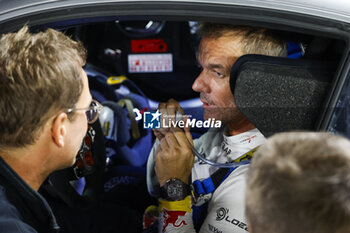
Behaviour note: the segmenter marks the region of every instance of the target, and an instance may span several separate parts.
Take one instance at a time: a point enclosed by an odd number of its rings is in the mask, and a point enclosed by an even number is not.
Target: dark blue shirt
[[[25,182],[21,178],[0,156],[0,225],[1,233],[56,233],[59,231],[59,227],[56,222],[56,218],[53,214],[51,209],[43,197],[38,192],[34,190]]]

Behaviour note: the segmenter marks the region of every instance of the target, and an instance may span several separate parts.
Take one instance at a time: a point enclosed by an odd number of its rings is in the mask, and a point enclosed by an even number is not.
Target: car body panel
[[[311,0],[306,1],[298,0],[288,0],[284,1],[270,0],[220,0],[216,1],[210,0],[167,0],[161,1],[151,1],[154,6],[164,3],[210,4],[232,6],[251,7],[290,12],[298,14],[303,14],[335,20],[350,23],[350,2],[346,0],[339,0],[336,2],[329,0],[321,0],[323,1]],[[120,0],[111,1],[99,0],[92,1],[76,0],[51,0],[42,1],[38,0],[32,1],[24,0],[20,1],[2,0],[0,3],[0,21],[15,17],[21,15],[32,14],[59,8],[82,7],[88,5],[101,5],[114,3],[118,4],[127,3],[144,3],[151,2],[148,0],[130,0],[126,1]]]

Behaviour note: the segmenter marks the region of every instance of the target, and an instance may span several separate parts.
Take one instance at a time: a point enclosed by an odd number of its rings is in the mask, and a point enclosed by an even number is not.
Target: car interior
[[[163,102],[172,98],[180,102],[186,114],[198,119],[203,119],[203,109],[198,94],[191,89],[192,84],[201,71],[196,59],[199,42],[198,29],[203,22],[199,21],[149,20],[125,20],[107,18],[86,22],[82,19],[45,24],[32,27],[33,32],[52,27],[62,31],[83,43],[88,53],[87,62],[84,68],[88,76],[90,89],[93,97],[105,106],[101,113],[100,119],[92,125],[85,140],[85,146],[77,156],[77,161],[74,167],[53,173],[50,177],[51,186],[44,186],[41,191],[53,207],[54,211],[77,210],[102,200],[125,208],[132,209],[137,219],[141,219],[144,210],[151,204],[157,204],[157,198],[148,193],[146,178],[147,159],[155,139],[151,129],[144,129],[142,119],[137,117],[139,113],[156,110],[159,102]],[[326,34],[298,30],[273,28],[288,44],[288,58],[279,58],[260,55],[245,55],[236,62],[231,70],[230,85],[238,108],[267,136],[279,132],[293,130],[314,130],[319,128],[323,117],[327,110],[325,109],[344,59],[344,52],[347,45],[344,39]],[[191,128],[194,139],[200,137],[208,129],[198,128]]]

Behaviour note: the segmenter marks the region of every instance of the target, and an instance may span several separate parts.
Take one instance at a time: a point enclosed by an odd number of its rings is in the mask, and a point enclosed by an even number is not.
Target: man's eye
[[[223,77],[223,75],[219,72],[215,72],[218,77]]]

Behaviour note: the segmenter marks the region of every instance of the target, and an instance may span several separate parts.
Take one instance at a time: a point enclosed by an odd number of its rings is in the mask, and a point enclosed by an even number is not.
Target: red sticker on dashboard
[[[140,39],[136,40],[132,40],[131,43],[131,49],[132,53],[154,53],[167,52],[168,48],[167,43],[162,39]]]

